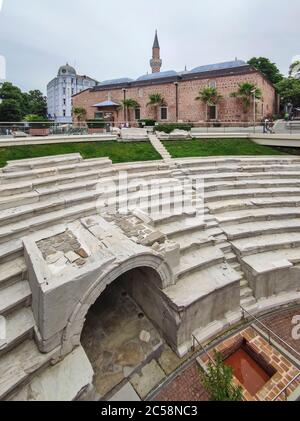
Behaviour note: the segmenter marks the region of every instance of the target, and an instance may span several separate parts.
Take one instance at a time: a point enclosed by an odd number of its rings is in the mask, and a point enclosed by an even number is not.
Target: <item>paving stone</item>
[[[149,364],[143,367],[140,374],[134,375],[130,381],[133,387],[141,398],[144,399],[154,388],[160,384],[165,377],[165,374],[157,362],[154,360]]]
[[[141,400],[130,383],[126,383],[126,385],[121,388],[109,401],[122,402],[137,402]]]

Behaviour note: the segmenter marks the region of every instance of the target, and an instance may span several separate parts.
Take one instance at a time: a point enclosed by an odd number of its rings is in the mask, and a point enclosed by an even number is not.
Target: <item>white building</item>
[[[47,101],[48,115],[57,122],[64,123],[72,123],[72,95],[93,87],[99,83],[90,77],[77,75],[76,70],[67,63],[65,66],[60,67],[57,77],[52,80],[47,86]]]

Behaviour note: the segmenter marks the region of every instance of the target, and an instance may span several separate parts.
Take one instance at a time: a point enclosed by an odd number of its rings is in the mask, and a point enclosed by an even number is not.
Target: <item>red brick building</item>
[[[161,72],[162,61],[160,57],[160,48],[156,32],[151,62],[152,72],[135,80],[125,78],[105,81],[91,89],[83,91],[73,96],[73,107],[84,107],[87,112],[87,119],[99,118],[103,117],[117,125],[129,120],[134,124],[140,119],[152,118],[162,122],[196,122],[215,121],[230,122],[253,121],[254,115],[253,101],[246,114],[240,99],[232,97],[232,93],[237,91],[240,83],[249,82],[255,84],[262,92],[262,98],[256,102],[256,120],[260,121],[267,115],[277,113],[277,102],[275,89],[263,74],[241,60],[198,67],[190,71],[186,70],[182,72],[168,71]],[[215,106],[208,106],[196,98],[201,90],[207,86],[215,87],[223,99]],[[164,104],[156,109],[147,105],[149,101],[149,94],[160,93],[164,99]],[[140,106],[136,109],[129,110],[129,117],[122,107],[123,99],[134,99]]]

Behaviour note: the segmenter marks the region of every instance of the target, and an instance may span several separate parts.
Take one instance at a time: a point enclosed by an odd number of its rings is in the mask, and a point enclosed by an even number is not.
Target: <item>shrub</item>
[[[25,121],[26,121],[29,123],[29,127],[34,129],[40,129],[49,128],[52,122],[54,121],[46,119],[45,117],[34,114],[31,114],[24,117]]]
[[[88,128],[92,129],[101,128],[105,128],[106,123],[104,119],[91,119],[86,121]]]
[[[223,361],[222,353],[215,353],[215,365],[211,362],[208,363],[208,368],[207,372],[201,371],[201,379],[204,387],[209,394],[211,401],[242,401],[242,388],[234,385],[233,382],[233,372],[232,368],[226,365]]]
[[[142,119],[138,121],[139,126],[140,128],[144,128],[146,126],[150,127],[155,126],[156,122],[155,120],[151,119]]]
[[[155,127],[155,130],[158,131],[164,132],[168,134],[169,134],[175,130],[177,129],[181,130],[190,131],[193,126],[192,124],[180,123],[175,123],[173,124],[160,124]]]

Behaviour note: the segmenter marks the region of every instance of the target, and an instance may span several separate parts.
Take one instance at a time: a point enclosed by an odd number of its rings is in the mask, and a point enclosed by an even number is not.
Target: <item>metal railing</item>
[[[214,365],[216,365],[216,363],[212,357],[210,355],[205,348],[200,342],[193,334],[192,336],[192,341],[193,339],[192,345],[192,349],[194,350],[196,349],[195,345],[195,341],[196,342],[198,346],[199,346],[208,358],[210,362]]]
[[[186,126],[190,128],[192,136],[216,134],[220,135],[225,134],[241,135],[260,134],[270,134],[270,131],[265,132],[264,124],[260,122],[255,123],[247,122],[185,122],[161,121],[154,124],[156,126],[148,127],[135,120],[127,122],[105,121],[105,125],[102,131],[110,133],[115,128],[147,128],[152,130],[159,125],[167,126],[176,125],[179,129],[182,125],[183,130],[186,130]],[[0,137],[13,137],[14,131],[20,131],[29,136],[31,128],[43,127],[49,129],[49,136],[60,135],[66,136],[79,135],[87,135],[90,131],[87,122],[57,123],[52,121],[46,122],[27,122],[0,122]],[[300,134],[300,122],[290,123],[281,121],[272,128],[272,133],[279,134]]]
[[[268,341],[271,346],[272,344],[272,336],[276,338],[278,340],[287,348],[294,354],[295,354],[299,357],[300,357],[300,353],[296,350],[273,331],[256,317],[250,313],[245,309],[241,306],[240,307],[243,313],[243,317],[245,320],[245,313],[249,316],[254,320],[256,324],[262,326],[268,336]],[[288,398],[288,390],[291,385],[300,378],[300,370],[299,373],[273,398],[272,401],[276,401],[284,392],[286,401]],[[261,334],[261,332],[256,329],[255,326],[251,325],[252,328],[257,331]]]
[[[261,326],[267,331],[268,337],[268,341],[271,346],[272,344],[272,337],[270,336],[274,336],[277,339],[293,353],[300,357],[300,353],[297,351],[290,345],[285,341],[278,335],[262,322],[256,317],[250,313],[245,309],[241,306],[240,307],[243,313],[243,318],[246,319],[245,314],[246,314],[252,318],[255,322]]]
[[[289,400],[288,399],[288,390],[291,385],[300,378],[300,372],[282,389],[272,400],[273,401],[277,401],[284,392],[285,396],[285,401]]]

